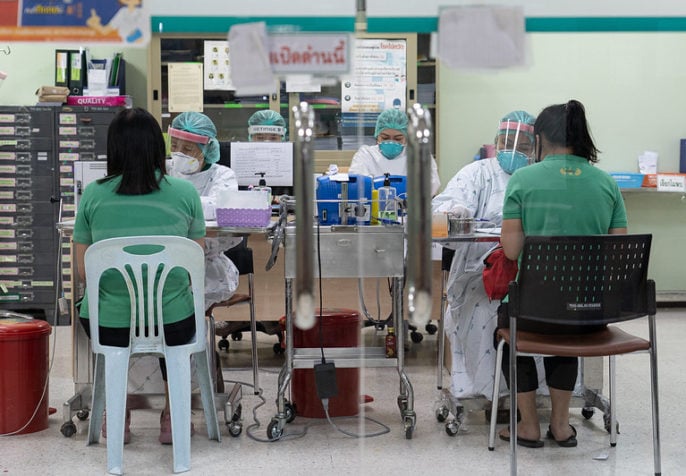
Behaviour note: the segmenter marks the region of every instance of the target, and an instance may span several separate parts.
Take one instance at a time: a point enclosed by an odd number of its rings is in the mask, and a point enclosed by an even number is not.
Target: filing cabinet
[[[75,200],[74,162],[84,160],[106,160],[107,131],[112,118],[122,108],[93,106],[30,107],[0,106],[0,308],[22,312],[53,321],[57,296],[72,300],[71,245],[69,238],[60,238],[55,224],[61,220],[74,220],[76,211]],[[69,323],[69,316],[62,316],[57,324]]]

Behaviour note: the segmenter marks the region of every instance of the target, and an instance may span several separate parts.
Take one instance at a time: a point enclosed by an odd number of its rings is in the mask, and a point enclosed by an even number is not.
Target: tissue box
[[[233,226],[246,227],[264,227],[269,224],[271,217],[271,208],[261,209],[235,208],[217,208],[216,213],[217,225],[227,227]]]
[[[643,174],[638,173],[618,172],[609,173],[616,181],[620,188],[638,188],[642,187],[643,181]]]
[[[220,193],[216,209],[216,218],[219,226],[263,227],[269,224],[271,216],[271,207],[269,201],[269,194],[267,190],[251,191],[241,191],[227,190]]]

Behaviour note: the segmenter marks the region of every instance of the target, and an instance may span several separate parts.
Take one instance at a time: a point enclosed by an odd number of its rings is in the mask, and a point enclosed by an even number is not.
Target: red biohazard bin
[[[321,319],[322,329],[322,344],[324,348],[333,347],[358,347],[360,335],[360,318],[358,312],[350,309],[338,309],[332,308],[323,310]],[[291,385],[291,397],[296,409],[297,416],[312,418],[325,418],[326,416],[316,390],[314,370],[310,369],[294,369]],[[337,396],[329,399],[329,413],[331,417],[356,415],[359,411],[360,395],[359,368],[336,368]],[[294,327],[293,343],[295,348],[320,348],[319,326],[320,320],[318,308],[315,312],[316,320],[315,326],[306,331]]]
[[[51,326],[45,321],[34,319],[23,314],[3,312],[0,315],[0,434],[25,434],[48,429],[48,406],[49,394],[48,390],[49,344],[48,337],[51,332]]]

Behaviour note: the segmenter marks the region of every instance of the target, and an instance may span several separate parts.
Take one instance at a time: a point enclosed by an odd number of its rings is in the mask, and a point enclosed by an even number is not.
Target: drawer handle
[[[344,247],[350,247],[352,243],[352,240],[350,239],[339,239],[337,242],[337,246]]]

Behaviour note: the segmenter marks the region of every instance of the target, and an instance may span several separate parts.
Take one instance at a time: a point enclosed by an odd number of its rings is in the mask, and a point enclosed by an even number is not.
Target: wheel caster
[[[413,429],[414,427],[410,424],[406,424],[405,429],[405,438],[408,440],[412,439],[413,433]]]
[[[430,335],[435,335],[438,329],[436,325],[429,323],[427,323],[425,327],[426,332]]]
[[[296,409],[294,404],[290,402],[286,401],[285,404],[286,423],[290,423],[294,421],[296,417]]]
[[[414,331],[412,331],[410,335],[411,339],[413,343],[418,343],[422,342],[423,338],[423,336],[421,333]]]
[[[273,350],[274,354],[279,355],[283,354],[285,351],[285,349],[283,349],[280,343],[275,343],[273,346]]]
[[[236,408],[233,415],[232,414],[231,422],[239,422],[242,416],[242,404],[239,404]]]
[[[242,432],[242,424],[237,422],[232,422],[228,424],[228,428],[229,434],[233,437],[238,437]]]
[[[241,341],[242,339],[242,332],[235,332],[231,334],[231,339],[234,341]]]
[[[445,422],[449,414],[449,411],[447,407],[443,406],[437,409],[436,410],[435,415],[438,422]]]
[[[589,407],[583,407],[581,411],[582,416],[587,420],[591,418],[594,414],[594,409]]]
[[[77,431],[76,426],[73,422],[66,422],[61,426],[60,431],[64,437],[72,437],[76,432]]]
[[[456,420],[452,420],[447,423],[446,422],[445,429],[447,434],[452,437],[456,436],[459,430],[459,424]]]
[[[217,345],[219,350],[229,351],[229,342],[226,338],[222,338],[218,343]]]
[[[81,421],[84,421],[88,419],[89,415],[89,411],[87,410],[80,410],[76,412],[76,414],[77,418]]]
[[[267,436],[270,441],[274,441],[280,439],[283,433],[283,429],[279,427],[279,421],[274,418],[270,422],[267,428]]]

